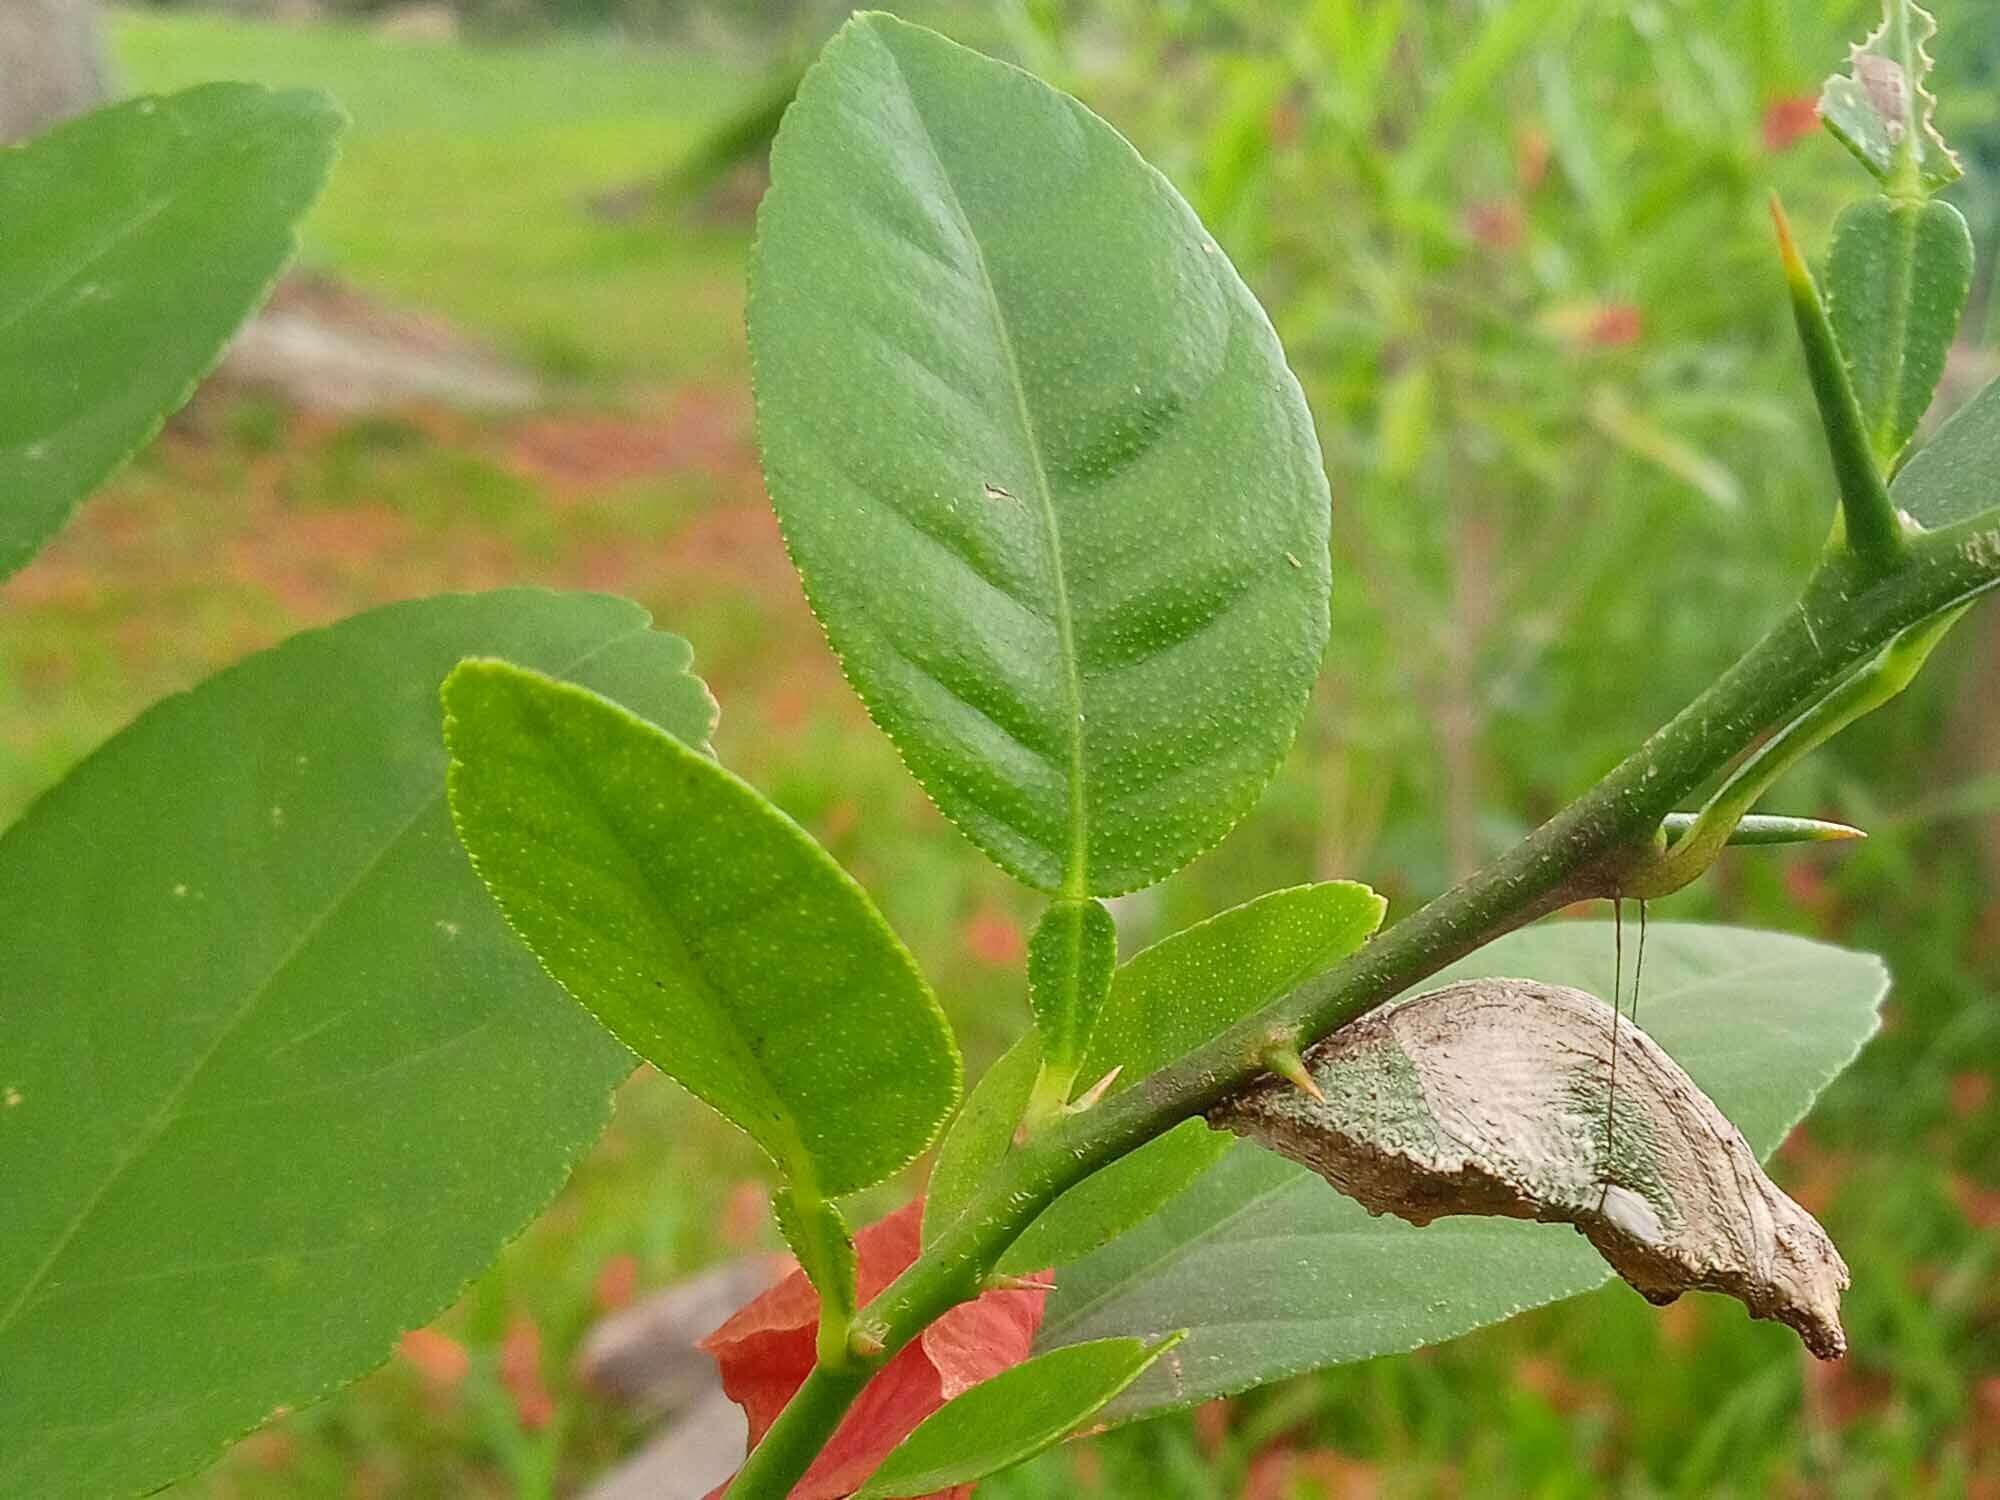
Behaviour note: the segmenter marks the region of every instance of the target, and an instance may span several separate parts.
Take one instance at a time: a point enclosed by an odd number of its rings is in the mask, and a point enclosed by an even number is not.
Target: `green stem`
[[[730,1497],[755,1496],[782,1497],[788,1494],[833,1434],[847,1410],[874,1372],[873,1367],[834,1371],[821,1366],[811,1371],[763,1440],[753,1449],[727,1492]]]
[[[1745,656],[1597,785],[1499,858],[1356,952],[1166,1068],[1082,1114],[1064,1117],[1010,1155],[961,1217],[862,1312],[861,1323],[891,1355],[952,1306],[978,1294],[986,1269],[1060,1193],[1186,1119],[1204,1114],[1259,1075],[1273,1047],[1301,1049],[1500,935],[1572,901],[1616,892],[1627,871],[1652,856],[1654,835],[1668,812],[1719,775],[1773,726],[1789,724],[1903,632],[2000,584],[2000,527],[1985,518],[1912,538],[1894,569],[1884,573],[1843,552],[1823,563],[1800,599]],[[804,1472],[861,1386],[852,1376],[820,1372],[809,1378],[732,1485],[728,1500],[779,1500]]]
[[[1682,836],[1660,854],[1635,868],[1624,882],[1621,893],[1645,899],[1658,898],[1681,889],[1705,871],[1736,832],[1751,807],[1785,771],[1846,726],[1897,696],[1914,678],[1928,656],[1969,605],[1960,605],[1905,631],[1852,676],[1761,747],[1729,777]]]

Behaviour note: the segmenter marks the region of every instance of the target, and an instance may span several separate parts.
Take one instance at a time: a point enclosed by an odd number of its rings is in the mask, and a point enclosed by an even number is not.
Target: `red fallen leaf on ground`
[[[1025,1359],[1042,1318],[1047,1292],[993,1291],[951,1310],[891,1359],[863,1391],[828,1444],[791,1493],[791,1500],[837,1500],[852,1493],[917,1424],[948,1400]],[[741,1309],[698,1345],[717,1360],[725,1393],[746,1411],[751,1447],[756,1446],[814,1365],[818,1316],[818,1297],[801,1271],[797,1271]],[[914,1261],[920,1249],[922,1198],[857,1233],[859,1296],[865,1304]],[[965,1500],[971,1485],[940,1493],[942,1497]],[[710,1500],[724,1493],[726,1483],[711,1493]]]

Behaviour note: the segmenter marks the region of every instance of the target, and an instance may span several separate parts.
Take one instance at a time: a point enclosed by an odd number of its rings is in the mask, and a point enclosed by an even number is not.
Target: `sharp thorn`
[[[1065,1107],[1070,1114],[1079,1114],[1089,1110],[1099,1103],[1122,1071],[1122,1064],[1114,1067],[1082,1094]]]
[[[993,1272],[984,1277],[982,1285],[986,1291],[1053,1291],[1056,1285],[1053,1281],[1032,1276]]]
[[[1325,1103],[1325,1096],[1297,1051],[1284,1048],[1276,1048],[1264,1055],[1263,1061],[1269,1070],[1279,1075],[1317,1102]]]

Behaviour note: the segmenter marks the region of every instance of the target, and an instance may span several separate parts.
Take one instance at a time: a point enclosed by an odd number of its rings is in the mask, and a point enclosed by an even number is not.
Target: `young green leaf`
[[[2000,512],[2000,380],[1986,386],[1937,429],[1936,434],[1906,461],[1890,488],[1891,498],[1898,507],[1924,526],[1934,529]],[[2000,540],[1988,544],[2000,548]]]
[[[714,711],[682,641],[653,631],[639,607],[600,596],[516,590],[396,605],[298,636],[152,708],[73,771],[0,839],[0,1099],[0,1371],[0,1471],[12,1496],[149,1493],[198,1467],[280,1407],[302,1407],[381,1362],[401,1332],[433,1319],[544,1205],[603,1124],[631,1056],[562,997],[503,923],[451,835],[436,683],[466,654],[497,651],[628,698],[693,741],[709,735]]]
[[[1168,937],[1118,968],[1083,1073],[1093,1079],[1116,1067],[1122,1069],[1112,1091],[1128,1086],[1355,949],[1379,925],[1385,903],[1369,889],[1349,881],[1278,890]],[[1001,1258],[1000,1270],[1027,1272],[1067,1263],[1133,1228],[1179,1194],[1229,1150],[1228,1139],[1191,1120],[1095,1174],[1052,1203]],[[1041,1052],[1031,1035],[1001,1057],[975,1088],[946,1141],[932,1179],[925,1223],[927,1243],[972,1201],[984,1176],[998,1164],[1026,1107]]]
[[[1062,900],[1054,901],[1044,913],[1029,941],[1027,956],[1028,994],[1042,1046],[1045,1073],[1055,1086],[1057,1105],[1067,1099],[1089,1037],[1109,991],[1117,961],[1117,928],[1108,910],[1096,900]]]
[[[1276,890],[1172,935],[1135,956],[1119,969],[1081,1072],[1094,1079],[1113,1067],[1122,1067],[1117,1087],[1126,1087],[1219,1034],[1236,1021],[1358,948],[1378,927],[1387,906],[1381,897],[1362,884],[1337,881]]]
[[[1827,273],[1828,312],[1841,351],[1851,373],[1864,428],[1882,469],[1889,470],[1905,447],[1929,405],[1966,304],[1973,270],[1973,244],[1964,219],[1951,204],[1874,196],[1851,204],[1836,220]]]
[[[823,1198],[802,1199],[793,1188],[782,1188],[772,1195],[773,1214],[781,1233],[819,1297],[821,1311],[819,1353],[821,1361],[836,1366],[845,1362],[847,1333],[858,1304],[858,1264],[855,1244],[838,1207]]]
[[[995,1267],[1003,1273],[1029,1274],[1063,1264],[1095,1249],[1152,1215],[1228,1151],[1232,1141],[1199,1121],[1188,1121],[1109,1165],[1065,1193],[1039,1215]],[[1000,1057],[972,1089],[944,1141],[928,1187],[923,1230],[926,1247],[960,1215],[1004,1157],[1026,1109],[1042,1056],[1038,1038],[1031,1032]]]
[[[1431,1344],[1603,1283],[1609,1273],[1584,1241],[1563,1229],[1514,1221],[1451,1217],[1420,1230],[1394,1219],[1377,1219],[1309,1173],[1255,1147],[1240,1146],[1157,1216],[1096,1254],[1061,1271],[1039,1342],[1048,1347],[1156,1329],[1168,1321],[1191,1330],[1177,1379],[1144,1378],[1107,1410],[1112,1421],[1148,1415],[1323,1366]],[[1767,1155],[1874,1031],[1888,976],[1875,958],[1779,934],[1655,922],[1648,939],[1645,1019],[1648,1032],[1680,1062],[1761,1155]],[[1477,976],[1519,976],[1610,994],[1613,945],[1606,923],[1549,923],[1509,935],[1427,981],[1425,989]]]
[[[563,987],[622,1041],[748,1132],[798,1188],[835,1198],[881,1181],[928,1147],[957,1098],[961,1064],[947,1023],[910,957],[858,885],[800,828],[745,783],[687,744],[602,697],[503,661],[465,661],[444,683],[451,814],[476,869],[521,937]]]
[[[72,509],[184,402],[295,250],[294,227],[317,196],[330,165],[342,117],[324,96],[214,83],[166,97],[145,97],[86,115],[0,156],[0,388],[0,578],[20,567],[64,523]]]
[[[751,269],[750,334],[766,480],[809,596],[852,682],[931,796],[983,851],[1028,885],[1074,898],[1149,885],[1217,841],[1250,806],[1291,742],[1327,638],[1329,499],[1308,411],[1262,310],[1178,194],[1104,121],[1034,78],[885,15],[850,21],[809,72],[778,136]]]
[[[1275,891],[1166,938],[1119,968],[1082,1076],[1094,1078],[1119,1067],[1113,1091],[1132,1084],[1360,946],[1379,924],[1385,905],[1375,893],[1353,882],[1333,882]],[[1002,1256],[997,1269],[1023,1273],[1069,1263],[1114,1239],[1155,1214],[1228,1153],[1231,1142],[1199,1121],[1187,1121],[1078,1184],[1052,1203]]]
[[[1058,1197],[999,1258],[995,1267],[1000,1273],[1027,1275],[1053,1267],[1060,1268],[1101,1247],[1153,1216],[1228,1153],[1234,1141],[1199,1120],[1187,1120],[1090,1176]]]
[[[1890,192],[1906,197],[1929,196],[1962,176],[1962,166],[1934,127],[1935,100],[1924,84],[1934,63],[1924,46],[1938,30],[1932,15],[1909,0],[1884,0],[1884,21],[1871,35],[1851,48],[1849,73],[1828,78],[1820,98],[1820,113],[1828,128]]]
[[[1041,1063],[1040,1039],[1031,1031],[1000,1056],[971,1089],[941,1143],[927,1188],[921,1235],[926,1248],[964,1211],[979,1191],[985,1178],[1004,1158],[1025,1112]]]
[[[1176,1332],[1149,1344],[1137,1338],[1117,1338],[1073,1345],[1033,1358],[969,1389],[934,1412],[897,1447],[856,1495],[855,1500],[879,1500],[928,1494],[970,1484],[1031,1458],[1071,1436],[1183,1337]]]

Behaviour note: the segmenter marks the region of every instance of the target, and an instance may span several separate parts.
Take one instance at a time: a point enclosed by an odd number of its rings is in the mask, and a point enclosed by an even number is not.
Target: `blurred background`
[[[1871,0],[927,0],[902,12],[1034,69],[1103,112],[1182,188],[1268,306],[1314,408],[1335,492],[1335,632],[1299,744],[1261,807],[1226,845],[1120,913],[1127,942],[1142,942],[1279,884],[1340,875],[1370,881],[1404,913],[1576,794],[1725,665],[1788,600],[1827,532],[1830,482],[1776,269],[1765,195],[1778,188],[1811,249],[1867,179],[1813,118],[1818,84],[1875,18]],[[326,89],[354,122],[296,272],[196,402],[0,598],[0,818],[24,804],[146,704],[294,631],[407,595],[528,582],[629,594],[689,639],[723,706],[718,751],[814,831],[871,889],[944,994],[977,1068],[1026,1024],[1019,965],[1032,906],[934,814],[843,685],[788,568],[758,482],[741,317],[744,263],[769,132],[803,65],[843,12],[817,0],[247,0],[94,9],[75,0],[9,0],[0,10],[0,130],[96,97],[229,77]],[[986,1497],[2000,1495],[2000,609],[1974,613],[1907,696],[1793,773],[1766,808],[1857,822],[1873,836],[1854,850],[1742,856],[1653,913],[1768,925],[1885,953],[1897,978],[1883,1031],[1780,1153],[1779,1180],[1827,1223],[1853,1267],[1847,1362],[1815,1366],[1789,1334],[1706,1297],[1655,1312],[1620,1284],[1422,1354],[1350,1366],[1069,1447],[984,1488]],[[578,1495],[652,1428],[578,1379],[575,1352],[601,1316],[707,1266],[777,1246],[751,1150],[660,1078],[642,1073],[574,1182],[457,1307],[367,1380],[245,1442],[179,1497]],[[1983,265],[1940,411],[2000,371],[2000,0],[1941,0],[1938,92]]]

